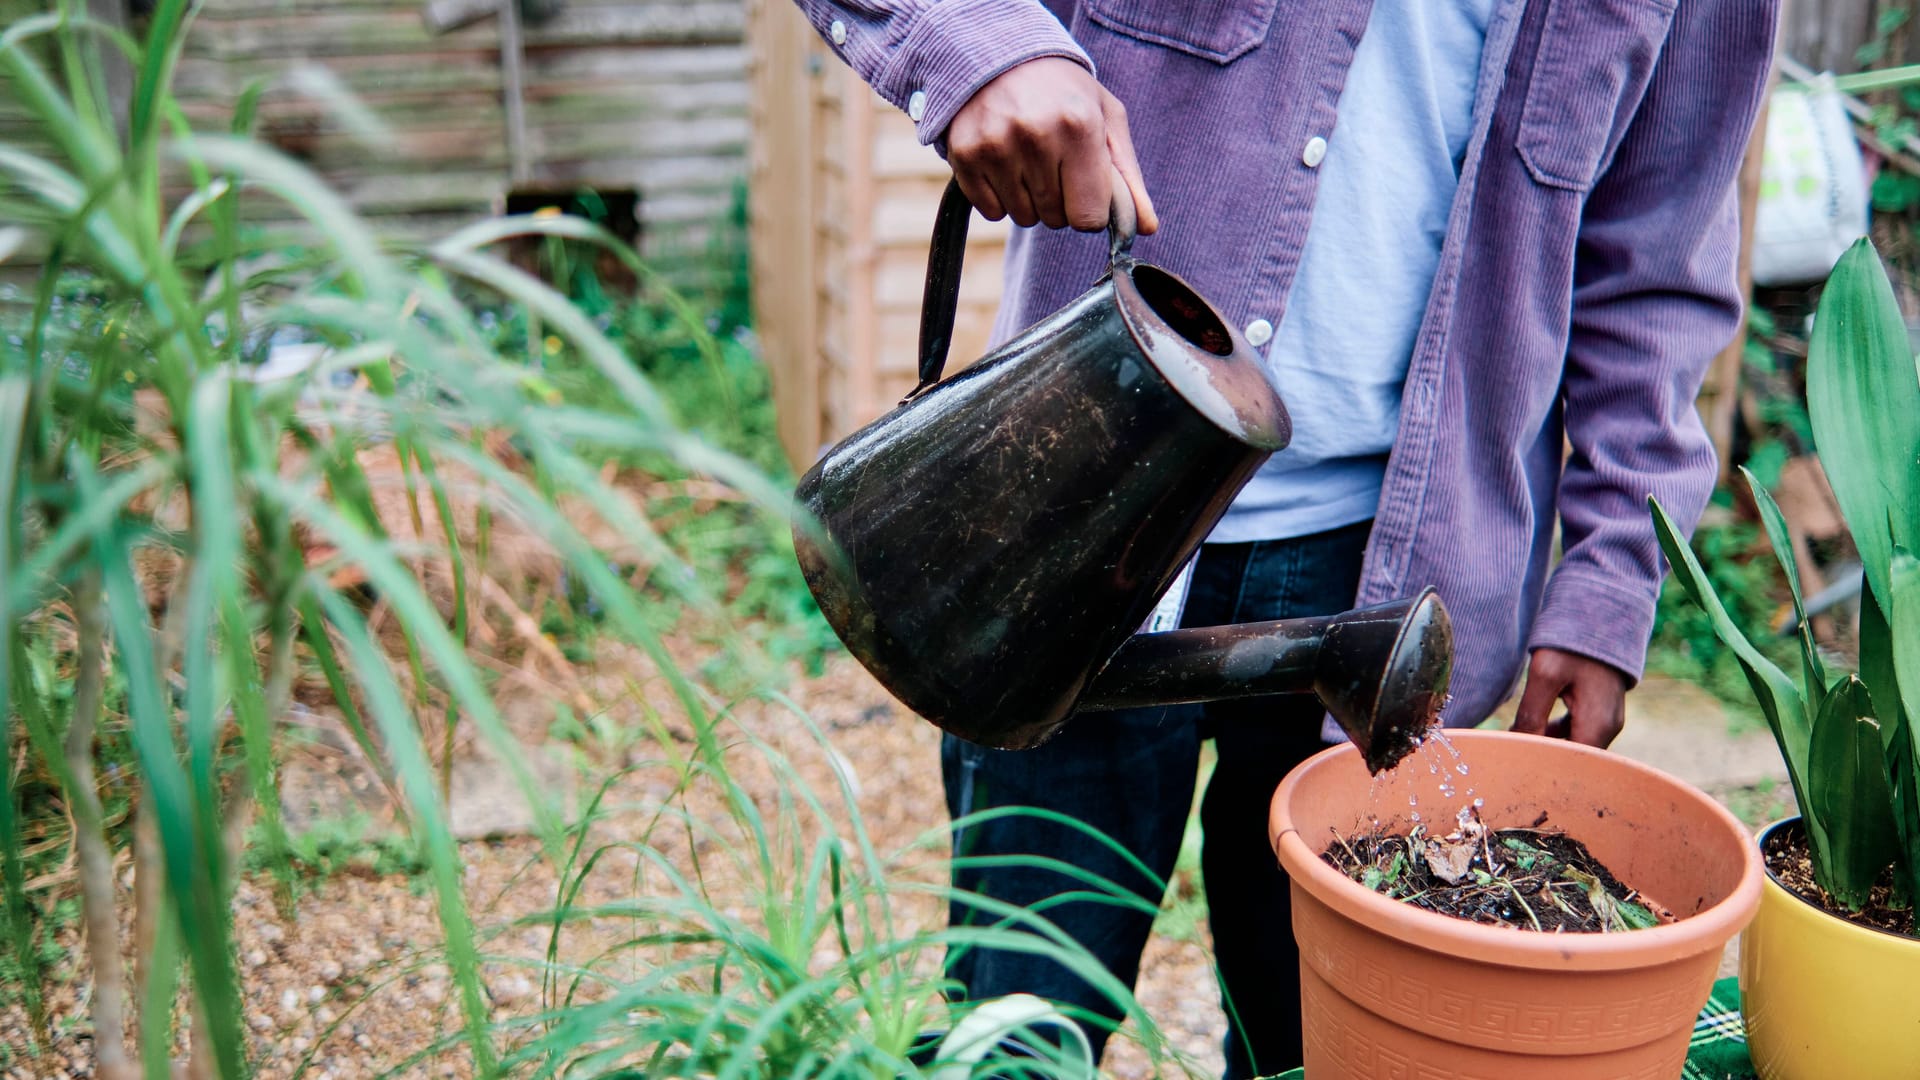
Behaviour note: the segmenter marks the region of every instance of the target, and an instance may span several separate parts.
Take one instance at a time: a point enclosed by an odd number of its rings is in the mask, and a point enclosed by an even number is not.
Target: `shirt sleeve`
[[[1588,195],[1576,253],[1570,339],[1563,386],[1566,431],[1571,450],[1558,490],[1564,556],[1548,582],[1528,647],[1553,647],[1605,661],[1637,681],[1642,673],[1664,566],[1645,502],[1650,493],[1690,533],[1710,496],[1716,472],[1713,448],[1696,411],[1696,398],[1712,359],[1739,326],[1743,302],[1737,286],[1738,212],[1735,181],[1770,68],[1777,1],[1691,0],[1679,5],[1648,90],[1607,171]]]
[[[1064,57],[1093,70],[1093,64],[1057,18],[1038,0],[798,0],[799,7],[830,47],[888,102],[908,113],[915,123],[922,144],[941,142],[954,115],[985,83],[1018,64],[1045,57]]]

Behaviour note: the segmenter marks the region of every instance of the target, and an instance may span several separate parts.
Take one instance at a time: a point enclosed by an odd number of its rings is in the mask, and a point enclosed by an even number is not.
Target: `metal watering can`
[[[795,537],[800,565],[822,612],[851,652],[904,704],[951,734],[992,748],[1023,749],[1041,744],[1074,716],[1119,708],[1296,693],[1315,693],[1377,773],[1409,753],[1438,712],[1451,671],[1452,639],[1448,615],[1434,592],[1332,616],[1136,634],[1246,482],[1291,437],[1288,414],[1243,336],[1178,276],[1131,257],[1135,210],[1121,187],[1109,223],[1110,271],[1078,298],[954,377],[941,380],[952,330],[971,206],[955,181],[947,186],[935,223],[920,329],[919,386],[898,407],[829,450],[800,481]]]

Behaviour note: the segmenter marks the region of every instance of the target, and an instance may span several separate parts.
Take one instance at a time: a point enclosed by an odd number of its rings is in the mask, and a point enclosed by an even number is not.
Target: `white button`
[[[926,106],[926,95],[924,91],[914,91],[908,100],[907,112],[911,120],[918,122],[924,117]]]
[[[1246,326],[1244,333],[1249,344],[1256,347],[1264,345],[1273,337],[1273,326],[1269,321],[1258,317]]]
[[[1325,139],[1319,136],[1313,136],[1305,145],[1302,155],[1302,160],[1305,165],[1311,168],[1317,167],[1324,159],[1327,149],[1327,143]]]
[[[847,31],[844,22],[840,20],[835,20],[830,24],[829,31],[832,42],[836,45],[843,45],[847,38]]]

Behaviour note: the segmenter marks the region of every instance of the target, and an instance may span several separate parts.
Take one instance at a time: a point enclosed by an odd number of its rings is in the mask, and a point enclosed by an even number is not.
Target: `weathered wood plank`
[[[436,36],[416,10],[329,10],[256,14],[209,20],[195,26],[186,43],[186,54],[224,59],[272,56],[292,58],[498,48],[500,29],[496,20],[485,20]],[[561,46],[598,46],[741,41],[742,32],[739,5],[722,0],[683,6],[636,4],[604,8],[569,8],[541,26],[527,28],[526,43],[530,51]]]

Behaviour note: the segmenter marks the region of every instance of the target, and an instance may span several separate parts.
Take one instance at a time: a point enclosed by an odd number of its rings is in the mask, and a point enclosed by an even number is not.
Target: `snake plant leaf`
[[[1915,517],[1920,514],[1920,379],[1905,324],[1883,265],[1870,242],[1862,238],[1839,260],[1824,290],[1816,313],[1807,368],[1807,398],[1813,437],[1827,475],[1859,551],[1871,589],[1883,601],[1890,596],[1890,568],[1893,546],[1920,547]]]
[[[1735,653],[1779,745],[1800,806],[1807,806],[1808,753],[1812,730],[1807,699],[1791,678],[1750,643],[1726,610],[1689,546],[1682,540],[1677,527],[1655,498],[1648,498],[1658,540],[1677,580],[1698,606],[1707,614],[1716,636]],[[1810,831],[1818,847],[1818,820],[1810,822]]]
[[[1889,749],[1897,819],[1902,828],[1903,850],[1902,866],[1909,899],[1920,900],[1920,730],[1913,721],[1920,716],[1920,560],[1903,548],[1895,547],[1890,569],[1891,603],[1887,616],[1889,653],[1899,696],[1900,721],[1897,741]],[[1863,604],[1862,645],[1864,666],[1867,618]]]
[[[1767,537],[1789,585],[1797,623],[1803,669],[1803,691],[1809,701],[1818,701],[1828,688],[1824,667],[1820,658],[1806,611],[1797,560],[1783,513],[1771,494],[1744,465],[1739,470],[1749,487],[1758,509]]]
[[[1814,869],[1820,885],[1844,908],[1856,911],[1866,903],[1873,886],[1899,853],[1887,760],[1867,685],[1852,675],[1827,695],[1813,728],[1808,777],[1812,815],[1819,820],[1826,838],[1825,851],[1815,851]]]
[[[1890,605],[1883,603],[1871,583],[1861,593],[1860,625],[1858,635],[1858,674],[1881,709],[1878,717],[1883,727],[1883,740],[1891,751],[1895,738],[1905,732],[1905,705],[1898,683]]]

